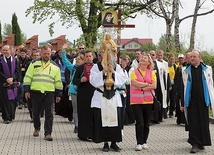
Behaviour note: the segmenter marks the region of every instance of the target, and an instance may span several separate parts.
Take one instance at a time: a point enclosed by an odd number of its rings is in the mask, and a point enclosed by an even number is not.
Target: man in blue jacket
[[[201,59],[200,52],[196,50],[191,51],[190,59],[191,65],[190,65],[185,69],[182,72],[182,76],[184,84],[184,102],[181,108],[182,112],[185,109],[186,116],[189,129],[189,134],[188,143],[190,143],[192,147],[190,153],[195,153],[199,151],[200,150],[205,150],[204,146],[211,146],[211,140],[209,128],[209,107],[211,103],[213,107],[213,88],[212,69],[211,67],[206,65],[201,62]]]

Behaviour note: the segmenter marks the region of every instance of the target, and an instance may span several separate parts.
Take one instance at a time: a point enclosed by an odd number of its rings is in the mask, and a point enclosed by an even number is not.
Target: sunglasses
[[[155,56],[155,54],[150,54],[150,56]]]
[[[80,50],[84,50],[86,48],[79,48]]]

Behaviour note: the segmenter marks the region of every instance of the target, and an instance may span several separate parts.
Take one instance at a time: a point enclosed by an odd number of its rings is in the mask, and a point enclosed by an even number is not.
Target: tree
[[[202,9],[202,5],[206,2],[206,0],[201,3],[200,4],[200,0],[196,0],[195,8],[194,13],[195,14],[184,16],[186,17],[180,18],[178,12],[179,14],[179,10],[178,10],[181,4],[180,0],[179,1],[177,0],[173,0],[178,2],[176,2],[175,19],[174,31],[175,39],[175,47],[177,52],[179,52],[181,50],[180,47],[179,30],[179,27],[182,21],[186,20],[186,19],[194,17],[193,18],[193,19],[191,31],[190,43],[188,51],[190,51],[194,48],[195,40],[195,33],[197,17],[199,16],[203,16],[208,14],[213,13],[214,10],[212,6],[208,11],[206,11],[202,13],[198,13],[200,8],[201,9]]]
[[[21,40],[22,42],[21,37],[21,31],[19,26],[17,17],[15,13],[12,15],[12,34],[15,34],[15,45],[17,46],[22,44],[22,43]]]
[[[166,52],[169,52],[171,49],[172,36],[171,33],[172,29],[172,25],[174,22],[174,27],[175,45],[176,51],[179,52],[181,51],[180,46],[179,29],[180,23],[186,19],[194,17],[191,31],[191,44],[194,44],[193,40],[194,40],[195,33],[195,29],[196,21],[197,17],[200,16],[206,15],[213,12],[214,10],[213,8],[207,11],[208,12],[198,13],[199,9],[201,9],[203,3],[204,4],[206,0],[204,0],[201,4],[199,0],[196,1],[195,10],[194,14],[191,14],[184,17],[180,19],[179,17],[179,13],[180,7],[182,7],[180,0],[158,0],[152,5],[148,5],[147,8],[149,17],[153,17],[154,15],[156,16],[164,19],[166,24],[166,43]]]
[[[11,34],[12,34],[12,28],[11,24],[4,24],[4,26],[2,34],[3,34],[2,37],[4,38]],[[24,34],[21,30],[21,44],[23,44],[27,39],[26,34]]]
[[[26,43],[24,42],[28,39],[27,38],[26,34],[21,31],[21,44]]]
[[[26,11],[26,16],[33,14],[33,23],[38,22],[42,23],[48,18],[54,20],[49,25],[49,32],[51,36],[54,33],[53,28],[54,28],[54,24],[58,22],[62,23],[62,26],[66,26],[68,28],[72,26],[77,25],[82,29],[84,40],[87,47],[93,48],[97,40],[97,31],[101,24],[101,15],[102,11],[107,9],[116,10],[121,7],[123,8],[123,19],[127,19],[128,17],[132,17],[131,14],[136,13],[145,9],[147,5],[150,5],[157,0],[138,1],[134,0],[123,0],[108,2],[110,1],[98,0],[69,0],[65,1],[51,0],[42,1],[44,0],[35,0],[33,6],[29,7]],[[59,17],[56,19],[57,15]]]
[[[156,46],[154,43],[147,43],[143,45],[142,44],[142,49],[146,52],[150,52],[148,51],[152,50],[156,51],[157,47]]]
[[[8,35],[12,34],[12,28],[11,24],[6,24],[5,22],[3,30],[3,38],[7,37]]]
[[[2,31],[1,20],[0,23],[0,42],[2,42]]]
[[[167,47],[166,44],[166,36],[167,38],[166,34],[165,34],[161,36],[158,43],[157,48],[158,49],[162,49],[160,50],[166,51]],[[175,36],[173,35],[172,34],[171,41],[172,39],[171,44],[171,48],[169,52],[173,52],[173,53],[177,52],[175,45]],[[184,45],[184,43],[180,43],[180,50],[181,48],[180,52],[182,52],[186,51],[186,49]]]
[[[174,14],[175,6],[174,1],[170,0],[164,0],[166,1],[161,0],[157,0],[156,3],[153,4],[155,5],[147,6],[147,10],[150,12],[148,14],[151,18],[154,14],[156,16],[164,19],[166,24],[166,33],[164,38],[167,40],[165,42],[166,44],[165,48],[166,47],[165,51],[168,52],[171,50],[172,35],[171,33],[172,25],[174,21],[175,17]]]

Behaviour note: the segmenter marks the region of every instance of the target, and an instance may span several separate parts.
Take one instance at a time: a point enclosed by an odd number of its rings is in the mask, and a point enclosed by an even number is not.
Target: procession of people
[[[175,62],[176,56],[172,54],[167,55],[168,60],[164,60],[164,50],[158,50],[144,51],[141,49],[137,49],[133,61],[127,54],[117,58],[117,47],[110,34],[106,34],[105,38],[100,47],[97,58],[93,52],[87,49],[84,44],[79,44],[74,56],[67,50],[70,44],[66,43],[56,53],[52,54],[53,47],[49,44],[43,46],[32,50],[32,56],[27,56],[25,46],[15,50],[11,45],[4,45],[2,48],[0,62],[0,92],[1,90],[0,105],[4,125],[9,124],[15,121],[16,108],[21,109],[24,104],[29,110],[29,117],[34,126],[33,137],[39,137],[41,128],[41,117],[45,117],[44,128],[44,139],[48,141],[53,141],[54,137],[52,131],[55,114],[67,118],[69,122],[74,121],[74,127],[73,131],[81,141],[85,141],[99,143],[103,143],[102,151],[107,152],[111,150],[119,153],[122,149],[119,145],[126,134],[125,126],[131,124],[135,125],[136,143],[133,147],[136,151],[140,151],[144,149],[149,150],[148,139],[151,126],[160,124],[166,119],[177,117],[176,125],[185,124],[185,130],[189,133],[188,142],[191,146],[190,152],[195,153],[206,148],[204,146],[211,146],[211,140],[209,128],[209,112],[210,106],[214,104],[214,94],[212,67],[203,63],[201,56],[200,51],[196,50],[183,54],[178,54],[178,63]]]

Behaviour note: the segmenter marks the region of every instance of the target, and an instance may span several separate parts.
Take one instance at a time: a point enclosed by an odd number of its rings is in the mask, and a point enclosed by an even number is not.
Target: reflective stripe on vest
[[[153,103],[153,97],[151,93],[155,92],[152,90],[142,90],[139,88],[137,88],[131,84],[130,89],[130,103],[133,104],[142,104]],[[148,69],[146,71],[145,79],[144,79],[139,71],[140,70],[134,70],[135,73],[137,77],[137,80],[140,82],[149,82],[147,81],[151,82],[152,75],[152,71]]]
[[[130,103],[132,104],[137,103],[142,104],[146,102],[147,103],[152,103],[153,101],[153,97],[151,93],[152,92],[153,94],[153,91],[147,90],[143,90],[143,91],[139,88],[137,88],[133,86],[131,86],[130,89]]]
[[[42,77],[40,76],[50,78],[52,80],[53,80],[55,79],[51,76],[47,74],[34,74],[34,77]],[[29,75],[28,77],[30,78]]]

